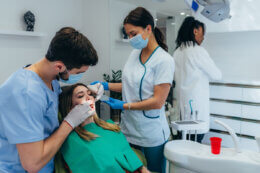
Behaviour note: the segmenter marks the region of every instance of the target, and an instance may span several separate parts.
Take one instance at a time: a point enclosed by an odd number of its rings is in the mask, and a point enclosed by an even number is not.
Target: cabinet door
[[[224,99],[227,100],[242,100],[243,96],[242,98],[242,88],[231,87],[221,86],[217,86],[211,85],[210,88],[210,98]]]
[[[243,88],[243,101],[252,102],[260,103],[260,89],[258,88]]]
[[[242,105],[242,117],[248,119],[256,120],[260,120],[260,106],[254,106],[246,105]]]
[[[241,134],[252,136],[260,136],[260,124],[258,123],[249,122],[241,121]]]
[[[214,101],[210,101],[210,113],[213,114],[223,115],[228,116],[237,117],[241,117],[241,105],[239,104],[230,103]]]

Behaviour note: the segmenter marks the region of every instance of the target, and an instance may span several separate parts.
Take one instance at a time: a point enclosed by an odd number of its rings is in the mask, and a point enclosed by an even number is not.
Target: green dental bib
[[[134,152],[131,148],[126,139],[124,135],[120,131],[119,133],[104,129],[100,127],[94,123],[90,123],[83,127],[88,131],[100,136],[95,139],[96,140],[87,141],[79,137],[77,133],[74,131],[71,133],[63,145],[61,150],[62,154],[72,173],[121,173],[125,173],[125,170],[132,172],[136,170],[143,165],[142,163]],[[107,122],[113,123],[111,120]]]

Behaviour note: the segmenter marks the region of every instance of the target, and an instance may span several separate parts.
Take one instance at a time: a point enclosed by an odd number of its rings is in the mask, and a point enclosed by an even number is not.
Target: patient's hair
[[[79,83],[69,86],[62,87],[62,92],[59,97],[59,110],[61,117],[59,117],[60,122],[65,118],[72,108],[72,97],[74,89],[79,86],[85,86],[87,89],[87,86],[81,83]],[[99,118],[96,113],[94,116],[93,114],[94,121],[96,124],[104,129],[109,130],[116,132],[118,132],[120,131],[120,127],[117,125],[110,123],[108,123],[103,120],[99,119]],[[80,125],[75,128],[76,133],[82,138],[88,141],[95,139],[98,136],[92,133],[87,131]]]

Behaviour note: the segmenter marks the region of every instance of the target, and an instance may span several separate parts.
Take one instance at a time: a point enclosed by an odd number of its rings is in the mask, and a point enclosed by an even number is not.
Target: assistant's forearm
[[[160,100],[153,97],[151,98],[143,101],[130,103],[125,103],[123,106],[125,110],[128,110],[130,107],[130,110],[144,110],[159,109],[164,105],[165,101],[166,100]]]
[[[108,84],[109,86],[109,90],[112,91],[118,92],[122,92],[122,83],[110,83]]]
[[[123,105],[124,109],[127,110],[130,108],[130,110],[146,110],[157,109],[161,109],[163,105],[164,105],[168,95],[170,88],[170,84],[166,83],[164,84],[156,85],[154,88],[154,95],[150,98],[149,99],[138,102],[131,103],[127,103]]]

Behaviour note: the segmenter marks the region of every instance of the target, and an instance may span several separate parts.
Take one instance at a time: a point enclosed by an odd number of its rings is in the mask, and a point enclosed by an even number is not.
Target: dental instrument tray
[[[173,121],[171,122],[171,126],[176,130],[180,131],[185,130],[202,130],[205,126],[205,122],[200,120],[185,120],[183,121]]]
[[[174,123],[179,124],[198,124],[198,122],[192,121],[177,121]]]

